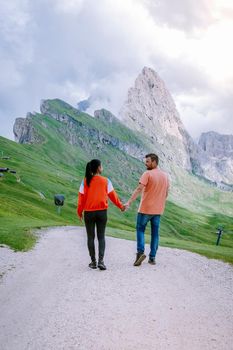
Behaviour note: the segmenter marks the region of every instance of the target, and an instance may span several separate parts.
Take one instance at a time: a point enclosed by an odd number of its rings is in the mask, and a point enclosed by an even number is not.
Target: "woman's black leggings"
[[[84,218],[87,234],[87,241],[89,253],[92,260],[95,260],[95,246],[94,242],[95,238],[95,225],[97,229],[97,236],[99,244],[99,258],[100,260],[104,258],[105,246],[105,231],[107,220],[107,210],[98,210],[96,211],[85,211],[84,214]]]

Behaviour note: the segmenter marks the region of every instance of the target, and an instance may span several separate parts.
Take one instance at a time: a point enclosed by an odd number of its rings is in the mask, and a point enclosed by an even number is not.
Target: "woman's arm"
[[[108,196],[110,200],[111,200],[113,204],[117,206],[117,207],[123,211],[125,210],[125,206],[123,205],[114,189],[112,184],[110,180],[108,179],[106,180],[108,181],[107,188]]]
[[[80,186],[78,195],[77,210],[77,214],[80,219],[81,221],[82,219],[82,215],[84,207],[85,202],[84,193],[84,182],[83,180]]]

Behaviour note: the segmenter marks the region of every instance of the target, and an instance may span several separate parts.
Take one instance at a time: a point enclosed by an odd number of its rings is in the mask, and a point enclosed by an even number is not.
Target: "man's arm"
[[[142,192],[145,187],[146,186],[140,183],[139,184],[135,190],[134,191],[130,198],[125,204],[126,207],[129,207],[134,200],[136,200],[136,199]]]

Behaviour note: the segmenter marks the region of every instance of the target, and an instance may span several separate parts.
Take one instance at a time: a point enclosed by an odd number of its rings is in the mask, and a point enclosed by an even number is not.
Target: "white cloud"
[[[4,59],[0,59],[0,66],[5,68],[2,71],[1,69],[0,82],[0,91],[3,91],[7,89],[10,89],[19,87],[22,83],[23,82],[23,78],[19,71],[18,71],[14,61]]]
[[[231,104],[233,73],[232,63],[233,57],[230,42],[233,33],[232,16],[233,11],[231,1],[201,0],[198,4],[192,0],[157,1],[147,0],[95,0],[40,0],[33,2],[25,0],[12,0],[1,4],[0,39],[2,54],[0,60],[1,70],[0,85],[0,134],[9,136],[15,117],[25,115],[27,111],[38,110],[41,99],[58,97],[74,105],[91,94],[95,97],[95,108],[105,107],[116,113],[125,99],[128,87],[133,84],[135,78],[144,66],[152,66],[164,80],[174,96],[183,120],[191,134],[196,135],[209,127],[222,131],[225,122],[233,134],[233,126],[229,119],[232,108]],[[3,129],[2,124],[8,125]]]
[[[53,3],[57,11],[67,13],[73,14],[77,15],[81,10],[85,0],[68,0],[70,1],[64,0],[52,0]]]
[[[205,29],[208,25],[213,20],[213,16],[211,11],[214,5],[214,0],[200,0],[202,1],[188,0],[142,0],[149,11],[155,19],[156,23],[179,29],[183,31],[193,31],[203,29]]]

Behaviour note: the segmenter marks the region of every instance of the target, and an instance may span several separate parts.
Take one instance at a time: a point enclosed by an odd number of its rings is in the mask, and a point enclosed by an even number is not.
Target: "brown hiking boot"
[[[137,253],[136,255],[136,259],[134,263],[134,266],[140,266],[143,261],[145,260],[146,256],[144,253]]]

